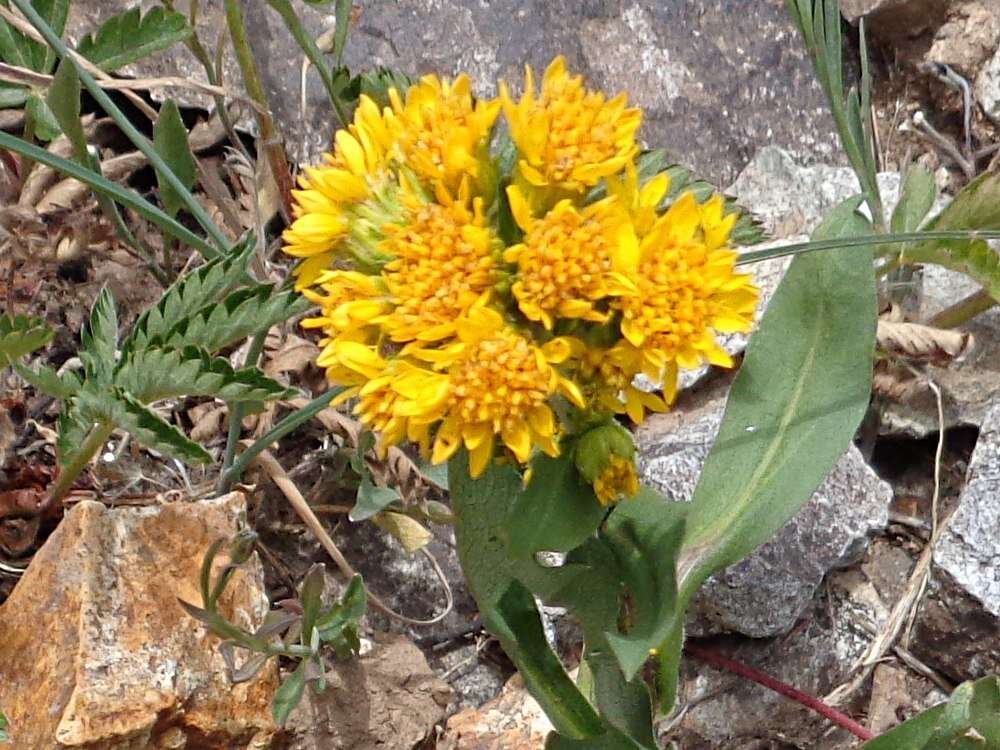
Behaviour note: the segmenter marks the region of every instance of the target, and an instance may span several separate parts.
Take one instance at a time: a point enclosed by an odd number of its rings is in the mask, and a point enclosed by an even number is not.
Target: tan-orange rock
[[[438,745],[438,750],[541,750],[548,734],[553,728],[540,706],[528,693],[520,677],[516,674],[506,684],[498,696],[477,709],[470,709],[457,713],[449,719],[444,735]]]
[[[275,731],[270,715],[270,702],[277,684],[273,663],[249,683],[231,686],[218,648],[219,639],[186,614],[177,603],[178,597],[199,605],[198,574],[205,551],[216,538],[231,538],[244,522],[245,498],[236,492],[214,500],[109,509],[96,502],[81,502],[68,512],[0,610],[0,703],[11,724],[11,750],[145,748],[267,748]],[[268,607],[259,564],[254,561],[233,577],[220,609],[233,621],[250,630],[260,623]]]

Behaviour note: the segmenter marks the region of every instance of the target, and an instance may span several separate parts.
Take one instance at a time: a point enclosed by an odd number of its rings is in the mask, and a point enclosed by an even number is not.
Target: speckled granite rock
[[[852,445],[804,508],[770,541],[743,560],[710,579],[699,592],[692,607],[687,630],[694,635],[732,631],[753,637],[769,637],[788,632],[810,605],[815,592],[827,572],[857,560],[867,544],[869,537],[886,526],[892,490],[873,473]],[[714,399],[697,408],[653,416],[637,431],[641,472],[645,481],[675,502],[689,501],[719,426],[725,406],[723,399]]]
[[[90,500],[74,506],[40,551],[0,611],[0,701],[11,725],[11,750],[84,747],[93,750],[127,747],[265,747],[275,731],[269,707],[277,682],[273,663],[250,682],[232,686],[216,638],[177,604],[177,597],[197,604],[199,569],[206,550],[218,538],[231,538],[242,525],[246,504],[242,494],[234,493],[215,500],[111,509]],[[254,559],[232,581],[221,603],[224,615],[251,631],[260,625],[268,607],[260,564]]]
[[[801,44],[780,0],[687,0],[678,3],[647,0],[357,0],[360,13],[347,48],[347,63],[360,70],[383,64],[406,72],[471,73],[482,94],[491,94],[497,76],[520,82],[524,62],[541,68],[560,52],[596,85],[612,90],[626,89],[648,113],[642,136],[651,144],[670,148],[679,160],[720,184],[729,183],[758,148],[771,142],[809,158],[834,159],[838,151],[825,104]],[[273,104],[294,157],[313,160],[331,139],[333,119],[315,73],[310,74],[303,114],[300,87],[303,57],[265,0],[243,0],[248,29]],[[202,79],[200,67],[182,46],[129,69],[134,74],[150,75],[164,72]],[[134,1],[75,0],[69,31],[75,36]],[[203,0],[200,27],[206,44],[213,46],[223,25],[222,0]],[[333,5],[312,8],[296,3],[308,31],[317,35],[332,27]],[[231,60],[226,66],[226,81],[239,79]],[[177,0],[177,9],[186,10],[187,1]],[[183,99],[205,103],[187,92]]]
[[[961,496],[958,507],[935,549],[931,583],[927,596],[921,608],[914,640],[914,650],[931,664],[957,680],[983,676],[1000,671],[1000,579],[997,575],[997,562],[1000,558],[1000,447],[1000,403],[990,411],[982,426],[980,437],[970,463],[967,485]]]

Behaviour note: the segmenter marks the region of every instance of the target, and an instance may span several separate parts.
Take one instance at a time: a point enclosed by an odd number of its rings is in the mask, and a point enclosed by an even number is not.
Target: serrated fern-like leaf
[[[15,371],[37,390],[50,396],[63,400],[68,400],[76,394],[81,386],[81,381],[72,371],[60,376],[53,368],[42,365],[31,367],[19,364],[14,364]]]
[[[178,42],[184,41],[193,33],[183,14],[167,10],[158,6],[143,15],[138,6],[106,20],[97,31],[84,37],[77,48],[79,53],[106,72],[112,72],[151,54],[164,50]]]
[[[17,316],[0,315],[0,370],[12,365],[15,361],[48,343],[54,335],[53,331],[47,328],[42,320],[21,315]]]
[[[166,348],[181,348],[194,345],[212,353],[310,309],[310,303],[293,291],[277,291],[277,287],[269,285],[260,285],[236,291],[220,303],[207,306],[194,315],[184,319],[157,341]]]
[[[185,396],[210,396],[230,402],[252,401],[257,402],[293,397],[297,391],[267,377],[257,367],[234,370],[226,359],[209,355],[205,350],[191,346],[182,350],[153,347],[129,354],[122,362],[115,376],[115,384],[142,402]]]
[[[132,396],[119,388],[103,390],[95,388],[83,388],[78,395],[76,401],[82,417],[94,421],[109,422],[127,431],[142,445],[190,464],[209,463],[213,458],[204,448],[189,439],[175,427],[166,422]]]
[[[88,434],[96,421],[85,418],[74,401],[66,401],[58,417],[57,424],[57,453],[60,466],[67,466],[74,462]]]
[[[221,299],[223,295],[243,281],[250,280],[245,270],[256,245],[254,235],[246,235],[225,257],[214,260],[187,274],[169,287],[156,305],[149,309],[140,316],[123,346],[123,354],[144,348],[151,340],[166,333],[188,316]]]
[[[110,291],[105,287],[101,291],[92,308],[89,322],[81,334],[81,348],[79,352],[87,377],[101,383],[109,382],[115,363],[118,335],[118,319],[115,301]]]

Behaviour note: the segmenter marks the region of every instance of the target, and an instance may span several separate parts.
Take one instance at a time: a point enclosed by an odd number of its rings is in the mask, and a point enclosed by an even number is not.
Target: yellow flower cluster
[[[363,96],[351,125],[338,133],[325,165],[305,170],[296,193],[297,217],[284,236],[286,252],[298,258],[297,286],[321,311],[303,325],[321,329],[325,337],[319,362],[332,382],[348,386],[361,421],[379,434],[381,447],[409,440],[436,462],[446,461],[464,446],[475,477],[502,451],[523,465],[536,449],[556,457],[566,437],[623,413],[638,424],[648,411],[665,410],[674,397],[679,368],[732,364],[715,335],[750,329],[758,294],[749,277],[735,271],[736,254],[728,244],[735,219],[719,195],[703,203],[688,192],[665,206],[670,180],[662,174],[640,184],[635,164],[641,111],[628,107],[624,94],[609,100],[569,73],[561,56],[549,66],[538,89],[530,68],[519,101],[502,82],[497,100],[476,99],[466,75],[449,81],[428,75],[404,93],[393,90],[384,109]],[[638,491],[633,460],[616,456],[593,482],[602,503]],[[662,393],[648,393],[633,385],[640,372],[662,385]],[[504,147],[495,125],[503,112],[510,138]]]

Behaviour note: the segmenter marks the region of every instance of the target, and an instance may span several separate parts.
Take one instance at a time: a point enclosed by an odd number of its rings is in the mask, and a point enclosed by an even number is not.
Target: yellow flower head
[[[429,74],[408,89],[404,102],[395,89],[389,91],[394,111],[400,123],[399,144],[405,163],[421,178],[432,184],[440,182],[450,191],[456,191],[465,177],[472,177],[480,189],[486,188],[489,167],[488,150],[491,132],[500,110],[498,100],[474,100],[468,75],[460,75],[452,81]]]
[[[634,382],[637,375],[643,373],[644,359],[642,351],[625,341],[619,341],[609,348],[586,347],[581,351],[573,377],[579,384],[588,402],[597,413],[626,414],[634,424],[643,423],[647,411],[666,412],[676,396],[677,363],[671,362],[647,375],[655,380],[663,383],[663,395],[645,391],[635,386]]]
[[[500,95],[513,139],[520,153],[519,171],[526,181],[537,188],[555,188],[578,194],[597,184],[602,178],[619,172],[637,152],[635,134],[641,122],[641,110],[627,107],[624,93],[609,101],[602,93],[588,90],[580,76],[572,76],[567,72],[565,58],[559,56],[550,64],[544,75],[540,91],[536,95],[533,70],[526,66],[525,92],[519,102],[513,102],[505,82],[500,83]]]
[[[472,199],[470,208],[467,196],[455,201],[441,189],[438,196],[439,202],[415,204],[408,210],[403,224],[388,227],[381,251],[394,259],[384,266],[382,274],[394,308],[379,321],[393,342],[436,341],[454,336],[457,321],[475,305],[487,304],[494,281],[495,255],[499,253],[500,243],[485,220],[482,198]]]
[[[569,344],[560,338],[539,346],[507,325],[500,314],[488,308],[474,308],[459,327],[459,340],[441,349],[413,349],[409,354],[431,365],[397,382],[394,386],[408,402],[399,413],[417,425],[438,424],[431,458],[436,463],[447,461],[463,444],[470,453],[470,470],[473,477],[481,474],[489,463],[497,437],[522,464],[527,461],[534,445],[550,455],[558,455],[556,419],[549,400],[559,393],[580,408],[584,405],[578,388],[560,374],[555,367],[569,356]]]
[[[614,455],[610,457],[608,465],[593,482],[593,486],[595,494],[602,505],[607,506],[617,503],[619,500],[634,497],[639,491],[639,482],[634,459]]]
[[[655,379],[654,373],[665,374],[671,361],[684,368],[694,368],[706,361],[719,366],[732,366],[731,358],[717,343],[715,334],[750,330],[758,294],[749,274],[735,273],[736,253],[726,246],[736,215],[725,216],[723,198],[718,196],[701,206],[690,192],[678,199],[641,240],[639,264],[632,278],[639,294],[616,298],[611,304],[622,313],[621,331],[626,341],[643,354],[642,370]]]
[[[356,111],[354,122],[348,129],[336,132],[334,152],[325,156],[325,166],[306,168],[299,179],[300,189],[292,192],[295,202],[295,221],[283,234],[285,252],[304,261],[296,268],[297,288],[302,289],[313,284],[338,253],[338,246],[346,240],[354,239],[351,250],[357,262],[368,263],[379,261],[371,253],[370,233],[378,231],[376,225],[394,215],[396,187],[389,166],[397,128],[392,113],[387,109],[382,113],[371,99],[363,96]]]
[[[607,321],[606,305],[599,305],[606,297],[634,292],[632,284],[621,272],[633,266],[638,253],[638,243],[627,216],[612,198],[578,209],[568,200],[561,201],[539,220],[533,217],[527,202],[517,187],[507,189],[514,217],[525,234],[522,243],[508,248],[503,255],[506,261],[517,265],[512,291],[521,311],[528,319],[539,322],[551,331],[556,317],[601,322]]]

